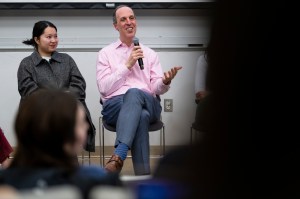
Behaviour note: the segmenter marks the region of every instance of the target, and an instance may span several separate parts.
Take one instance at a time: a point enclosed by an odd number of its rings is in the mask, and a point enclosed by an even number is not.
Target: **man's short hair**
[[[116,24],[117,22],[116,14],[117,10],[123,7],[126,7],[131,8],[127,5],[120,5],[116,7],[113,13],[113,24]]]

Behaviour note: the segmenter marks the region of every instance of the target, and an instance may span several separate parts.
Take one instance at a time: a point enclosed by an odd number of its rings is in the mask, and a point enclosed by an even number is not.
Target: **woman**
[[[205,52],[198,57],[195,73],[195,101],[197,105],[207,94],[207,91],[205,83],[205,78],[208,64],[207,63],[207,50],[205,50]]]
[[[17,149],[15,153],[14,158],[9,168],[0,172],[0,185],[7,185],[15,188],[21,190],[67,184],[76,186],[81,190],[86,198],[91,188],[100,184],[117,185],[119,182],[117,174],[107,174],[102,168],[90,167],[79,167],[74,160],[74,156],[81,151],[83,146],[86,141],[86,132],[88,128],[88,124],[86,121],[85,111],[81,103],[78,102],[72,94],[60,91],[40,89],[29,96],[21,105],[17,114],[15,122],[15,129],[17,141]]]
[[[203,117],[202,112],[204,108],[207,101],[208,92],[206,86],[206,76],[208,64],[207,49],[205,49],[204,53],[200,55],[197,61],[197,63],[195,73],[195,101],[197,105],[195,120],[192,125],[192,128],[196,130],[197,132],[195,133],[201,134],[205,132],[205,123],[203,126]],[[192,141],[192,136],[191,139]]]
[[[59,53],[56,51],[59,41],[56,26],[50,22],[46,21],[40,21],[35,23],[32,34],[32,38],[29,40],[25,40],[23,43],[27,45],[32,45],[34,48],[34,52],[29,56],[23,59],[20,64],[18,71],[18,89],[21,96],[21,103],[31,94],[41,88],[51,88],[62,89],[67,92],[71,92],[75,94],[77,99],[81,102],[84,107],[89,125],[87,143],[85,147],[86,151],[95,151],[95,128],[92,122],[91,117],[85,102],[86,92],[85,94],[86,85],[85,81],[80,72],[74,60],[68,55],[63,53]]]

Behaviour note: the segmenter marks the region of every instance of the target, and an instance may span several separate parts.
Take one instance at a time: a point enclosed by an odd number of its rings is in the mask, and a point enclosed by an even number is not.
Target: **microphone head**
[[[139,44],[139,39],[136,37],[133,38],[133,43],[135,44]]]

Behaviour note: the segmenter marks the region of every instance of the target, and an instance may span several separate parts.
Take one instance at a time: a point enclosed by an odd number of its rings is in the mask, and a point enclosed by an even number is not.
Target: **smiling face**
[[[38,52],[39,52],[41,56],[51,56],[51,54],[55,51],[56,51],[58,43],[58,38],[56,29],[52,27],[47,27],[39,38],[35,37],[34,39],[38,46]]]
[[[116,12],[116,23],[114,23],[114,25],[115,29],[119,31],[121,41],[127,44],[131,44],[132,43],[132,39],[135,37],[136,31],[136,27],[137,25],[135,15],[132,9],[128,7],[120,7]]]

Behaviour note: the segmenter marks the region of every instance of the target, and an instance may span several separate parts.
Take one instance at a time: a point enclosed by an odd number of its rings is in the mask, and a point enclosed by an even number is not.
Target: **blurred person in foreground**
[[[5,185],[1,185],[3,186],[0,186],[0,199],[19,199],[21,198],[18,192],[16,191],[18,190],[16,190],[10,186]]]
[[[299,161],[300,153],[298,129],[300,124],[294,113],[298,113],[295,108],[299,102],[296,96],[298,85],[292,75],[296,73],[295,61],[297,57],[291,49],[294,44],[294,33],[292,20],[297,19],[282,11],[291,9],[290,3],[280,2],[272,2],[265,6],[262,2],[252,1],[225,0],[216,2],[215,6],[213,23],[208,51],[209,61],[207,76],[207,87],[210,93],[206,98],[207,102],[201,113],[205,116],[200,125],[206,133],[203,139],[193,146],[180,148],[168,154],[160,163],[155,173],[155,179],[165,182],[179,183],[186,191],[184,198],[199,198],[203,199],[224,198],[300,198],[300,182]],[[284,38],[284,42],[276,42],[279,38]],[[284,91],[285,95],[280,95],[280,91]]]
[[[103,168],[79,166],[74,160],[74,156],[81,152],[86,141],[88,126],[86,119],[85,110],[83,106],[72,94],[61,91],[49,90],[40,89],[29,96],[23,102],[18,111],[15,122],[15,129],[17,141],[17,149],[15,153],[14,158],[9,168],[0,172],[0,185],[9,185],[19,190],[23,190],[35,188],[42,188],[65,184],[73,185],[80,189],[86,198],[90,189],[96,185],[106,184],[109,185],[117,185],[119,182],[117,174],[107,174]]]

